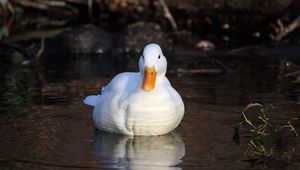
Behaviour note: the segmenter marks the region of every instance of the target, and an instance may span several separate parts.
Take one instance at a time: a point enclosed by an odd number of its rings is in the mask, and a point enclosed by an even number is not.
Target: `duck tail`
[[[92,96],[87,96],[83,101],[86,105],[95,106],[98,98],[100,95],[90,95]]]

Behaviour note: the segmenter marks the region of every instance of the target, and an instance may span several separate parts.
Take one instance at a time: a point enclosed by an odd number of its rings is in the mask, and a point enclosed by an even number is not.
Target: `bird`
[[[93,112],[93,120],[95,128],[105,131],[113,133],[131,136],[144,136],[161,135],[166,134],[174,130],[180,123],[184,115],[185,109],[183,101],[179,94],[171,85],[166,76],[167,68],[167,60],[158,44],[150,43],[144,47],[142,55],[140,56],[138,64],[139,68],[139,72],[126,72],[120,73],[113,78],[106,86],[102,87],[101,94],[88,96],[82,101],[86,104],[94,107]]]

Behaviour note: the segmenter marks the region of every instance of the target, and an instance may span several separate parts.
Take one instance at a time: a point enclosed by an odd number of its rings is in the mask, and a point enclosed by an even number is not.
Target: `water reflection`
[[[156,136],[123,136],[109,133],[101,131],[95,131],[93,141],[95,148],[96,155],[101,156],[107,159],[108,165],[114,168],[137,169],[182,169],[175,166],[180,163],[185,154],[185,145],[182,140],[181,136],[175,132],[166,135]]]
[[[0,122],[13,117],[22,115],[26,114],[25,113],[23,108],[23,112],[18,111],[23,107],[30,108],[33,103],[34,90],[38,83],[38,80],[36,80],[36,76],[32,70],[19,68],[18,69],[14,68],[3,68],[3,66],[0,70],[0,80],[1,78],[0,85]]]
[[[109,76],[120,72],[125,69],[126,64],[127,61],[117,56],[113,56],[109,54],[71,54],[73,55],[67,54],[61,54],[57,55],[49,54],[44,56],[43,60],[44,66],[50,75],[52,77],[59,78],[63,77],[74,78],[82,78],[94,76]]]

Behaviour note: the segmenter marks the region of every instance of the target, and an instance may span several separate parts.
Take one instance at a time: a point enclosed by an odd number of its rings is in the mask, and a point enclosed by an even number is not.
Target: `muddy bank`
[[[46,53],[92,53],[103,54],[109,51],[113,53],[128,53],[132,52],[136,53],[140,53],[145,45],[151,42],[155,42],[162,45],[163,48],[167,50],[172,47],[171,42],[172,41],[165,32],[161,29],[160,25],[156,23],[146,22],[139,22],[131,24],[119,31],[114,33],[109,33],[98,27],[94,25],[86,25],[75,27],[58,35],[51,39],[47,40],[46,45]]]
[[[279,34],[275,31],[281,26],[275,21],[279,18],[285,27],[296,19],[299,14],[300,3],[296,0],[286,0],[282,1],[278,0],[247,0],[242,2],[235,0],[215,0],[211,1],[199,0],[201,1],[194,0],[182,1],[178,0],[172,1],[124,0],[126,1],[107,1],[103,0],[90,2],[81,0],[66,0],[56,4],[47,3],[48,1],[42,2],[30,1],[15,1],[11,0],[10,3],[15,12],[11,12],[5,6],[0,9],[0,13],[4,16],[1,22],[4,31],[0,37],[5,40],[10,41],[15,41],[20,39],[20,34],[24,34],[25,29],[28,35],[36,38],[43,38],[47,34],[54,34],[63,31],[62,29],[74,25],[83,25],[92,23],[110,33],[122,30],[130,24],[142,21],[158,23],[164,31],[170,32],[174,27],[170,20],[170,16],[173,16],[174,22],[177,26],[178,30],[183,31],[191,32],[196,35],[204,36],[211,35],[222,37],[225,41],[229,40],[231,44],[238,44],[244,41],[251,42],[267,42],[271,41],[270,34]],[[293,35],[288,38],[293,38]],[[165,10],[168,9],[169,13]]]

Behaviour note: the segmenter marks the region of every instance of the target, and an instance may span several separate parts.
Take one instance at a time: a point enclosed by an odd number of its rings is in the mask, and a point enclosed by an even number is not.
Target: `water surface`
[[[197,56],[185,57],[173,55],[169,59],[169,71],[167,75],[173,85],[181,95],[184,101],[186,109],[183,120],[177,129],[172,133],[160,136],[142,137],[132,137],[117,135],[95,130],[92,121],[92,108],[83,104],[82,99],[88,95],[98,93],[103,85],[108,83],[117,72],[136,70],[136,58],[129,62],[107,62],[101,58],[106,56],[87,56],[74,58],[59,64],[45,64],[42,68],[14,67],[8,67],[2,70],[1,94],[1,114],[9,118],[1,122],[0,131],[0,163],[1,169],[94,169],[218,169],[259,169],[262,165],[253,165],[245,160],[243,156],[246,149],[249,135],[246,131],[242,131],[240,145],[234,144],[232,125],[242,119],[240,112],[247,103],[253,102],[268,103],[276,106],[272,111],[272,118],[281,125],[294,115],[299,116],[300,111],[299,102],[299,86],[284,77],[284,70],[281,66],[287,61],[271,60],[254,56],[233,57],[219,56],[209,60],[219,60],[231,70],[223,74],[193,74],[189,73],[177,74],[176,69],[187,67],[180,63],[186,63],[205,60]],[[294,143],[296,150],[291,160],[279,159],[270,162],[267,167],[271,169],[296,169],[300,167],[299,142]],[[296,127],[300,127],[296,121]]]

